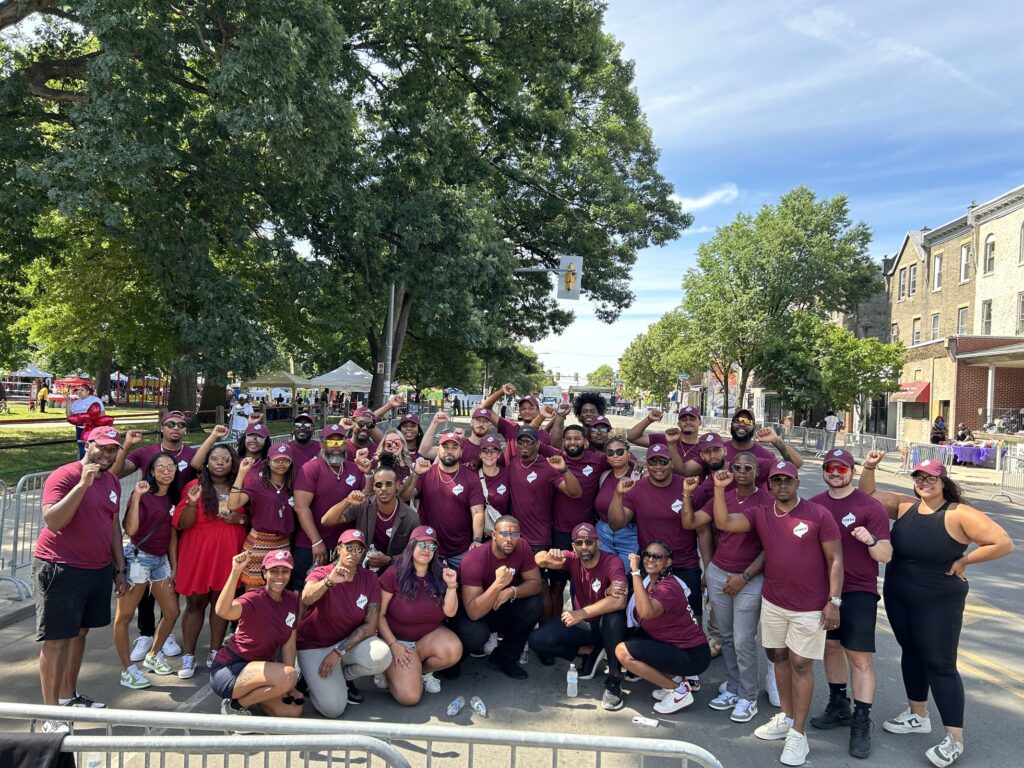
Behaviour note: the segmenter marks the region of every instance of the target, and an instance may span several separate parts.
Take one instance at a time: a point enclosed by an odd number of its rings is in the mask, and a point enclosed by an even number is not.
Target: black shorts
[[[212,690],[222,698],[233,699],[233,689],[239,676],[249,662],[244,660],[238,660],[225,665],[221,665],[215,662],[211,669],[209,679]]]
[[[108,565],[98,569],[84,569],[34,558],[32,566],[33,587],[36,611],[36,641],[69,639],[79,636],[81,629],[108,626],[111,622],[111,604],[113,581],[113,567]]]
[[[838,640],[847,651],[875,653],[875,636],[878,596],[868,592],[849,592],[842,594],[842,604],[840,608],[840,623],[839,627],[826,633],[826,640]]]
[[[709,646],[707,642],[695,647],[684,649],[660,640],[653,639],[642,630],[638,629],[625,640],[625,646],[632,657],[647,664],[668,676],[694,676],[702,674],[709,666],[711,658]]]
[[[552,548],[556,548],[568,551],[573,551],[571,540],[571,533],[552,529]],[[564,583],[569,580],[569,573],[565,568],[558,570],[550,570],[550,581],[554,583]]]
[[[695,568],[672,568],[672,573],[684,582],[690,591],[688,597],[688,601],[694,615],[698,620],[702,617],[703,611],[703,597],[701,583],[702,570],[699,567]]]

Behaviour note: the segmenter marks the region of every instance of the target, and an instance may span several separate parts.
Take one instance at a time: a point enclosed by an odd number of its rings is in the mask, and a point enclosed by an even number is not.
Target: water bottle
[[[470,700],[470,705],[475,712],[483,717],[487,717],[487,707],[483,700],[478,696],[473,696]]]
[[[571,663],[566,676],[567,688],[567,697],[578,697],[578,673],[574,663]]]
[[[375,547],[375,545],[371,542],[368,548],[365,553],[364,559],[362,564],[364,568],[368,567],[368,563],[371,556],[375,555],[378,553]]]
[[[446,710],[448,716],[455,716],[462,710],[466,703],[465,698],[461,695],[451,701]]]

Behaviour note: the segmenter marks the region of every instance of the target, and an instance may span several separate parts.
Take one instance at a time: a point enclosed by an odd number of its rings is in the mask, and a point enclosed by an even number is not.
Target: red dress
[[[189,489],[198,483],[194,479],[183,488],[180,502],[174,511],[172,523],[180,531],[175,589],[180,595],[205,594],[222,589],[231,572],[233,556],[241,552],[247,533],[246,525],[230,524],[217,515],[206,515],[201,497],[196,513],[195,522],[190,528],[182,530],[179,524]],[[227,511],[226,500],[220,505]]]

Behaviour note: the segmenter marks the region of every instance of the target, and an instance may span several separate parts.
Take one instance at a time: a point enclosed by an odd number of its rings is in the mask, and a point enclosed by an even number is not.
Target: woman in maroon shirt
[[[616,647],[616,655],[623,668],[660,687],[652,694],[658,701],[653,708],[660,714],[670,714],[692,705],[694,700],[686,677],[700,675],[710,665],[710,649],[706,638],[690,607],[683,582],[672,574],[672,551],[666,544],[653,539],[639,556],[633,552],[629,556],[634,595],[627,608],[627,618],[630,625],[637,627],[627,640]]]
[[[242,583],[248,588],[256,588],[262,584],[261,563],[264,555],[268,552],[280,549],[290,549],[291,536],[296,526],[293,490],[295,471],[291,446],[286,443],[279,443],[273,447],[268,456],[268,461],[260,468],[255,478],[248,476],[257,464],[250,456],[241,461],[238,474],[228,499],[228,506],[233,512],[248,506],[251,529],[246,539],[243,549],[250,554],[250,561],[242,575]]]
[[[416,705],[424,692],[440,693],[440,683],[432,673],[454,666],[462,656],[462,643],[455,633],[443,625],[445,618],[453,618],[458,610],[457,576],[455,571],[442,565],[436,556],[437,542],[435,530],[428,526],[419,526],[413,531],[408,545],[393,567],[386,570],[381,578],[381,615],[377,632],[392,651],[392,662],[385,672],[392,695],[399,704]]]
[[[403,434],[397,430],[389,430],[384,436],[375,453],[374,460],[374,466],[380,466],[382,454],[387,453],[393,457],[393,461],[387,465],[394,469],[397,476],[399,491],[403,490],[412,477],[414,460],[411,456]]]
[[[485,501],[485,531],[488,535],[493,529],[494,522],[501,516],[509,513],[510,487],[508,468],[501,463],[501,444],[497,435],[487,435],[481,441],[479,454],[482,467],[478,470]]]

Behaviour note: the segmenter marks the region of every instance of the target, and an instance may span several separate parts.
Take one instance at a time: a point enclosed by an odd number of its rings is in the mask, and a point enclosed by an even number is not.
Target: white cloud
[[[739,196],[739,190],[736,184],[731,182],[722,185],[703,195],[695,198],[672,195],[671,197],[685,212],[693,212],[703,210],[717,205],[733,203]]]

